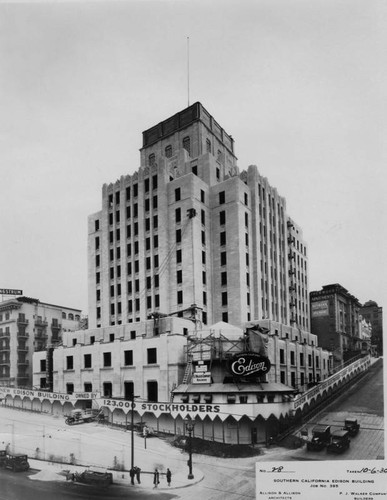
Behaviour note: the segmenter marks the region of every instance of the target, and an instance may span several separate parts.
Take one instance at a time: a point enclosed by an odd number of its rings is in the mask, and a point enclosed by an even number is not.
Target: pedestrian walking
[[[129,472],[130,472],[131,484],[134,485],[135,469],[133,468],[131,468]]]
[[[168,485],[169,486],[170,486],[172,474],[169,468],[167,468],[166,477]]]
[[[140,468],[136,466],[135,468],[134,468],[137,481],[138,484],[141,484],[140,476],[141,472],[141,468]]]
[[[159,483],[159,473],[157,467],[154,472],[154,478],[153,480],[154,488],[157,488]]]

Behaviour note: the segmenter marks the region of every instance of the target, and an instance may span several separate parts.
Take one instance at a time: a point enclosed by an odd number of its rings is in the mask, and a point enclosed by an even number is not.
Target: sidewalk
[[[107,470],[102,467],[73,465],[65,463],[48,462],[29,458],[30,467],[39,471],[38,473],[32,473],[30,478],[31,480],[67,482],[66,475],[71,474],[76,472],[80,473],[87,469],[99,472],[108,472],[113,474],[113,484],[117,484],[133,488],[144,489],[155,489],[153,483],[153,471],[142,471],[140,479],[142,484],[138,484],[135,478],[135,485],[131,485],[131,479],[128,471]],[[171,485],[168,486],[164,472],[160,472],[160,481],[157,490],[170,490],[188,487],[198,483],[204,479],[204,473],[195,467],[193,479],[188,479],[188,466],[186,471],[179,470],[175,473],[172,472],[172,478]]]

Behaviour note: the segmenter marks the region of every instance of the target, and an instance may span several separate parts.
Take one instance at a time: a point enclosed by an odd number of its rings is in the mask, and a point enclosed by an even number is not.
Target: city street
[[[223,459],[201,455],[193,455],[193,466],[194,480],[188,480],[187,454],[168,444],[164,439],[154,438],[147,439],[146,448],[143,438],[135,434],[134,446],[135,462],[142,470],[141,485],[130,486],[128,472],[120,474],[118,479],[123,485],[114,485],[107,490],[101,498],[112,498],[130,490],[131,498],[147,498],[155,493],[161,498],[170,498],[197,499],[198,495],[204,500],[228,499],[237,500],[255,497],[255,457],[240,459]],[[68,462],[72,458],[76,464],[89,465],[95,468],[121,467],[127,471],[130,467],[131,433],[118,429],[114,429],[95,423],[84,424],[70,427],[65,424],[63,418],[0,407],[0,421],[2,433],[0,433],[0,448],[5,448],[7,444],[17,452],[26,453],[31,457],[31,466],[38,469],[44,467],[44,462],[39,462],[33,458]],[[37,498],[51,500],[53,490],[57,498],[89,498],[90,488],[83,485],[66,482],[63,476],[59,476],[58,472],[72,469],[72,465],[61,465],[57,464],[53,470],[45,470],[15,476],[35,479],[32,489],[37,491]],[[13,482],[15,475],[8,471],[0,471],[3,483],[13,491],[13,484],[17,484],[16,489],[22,492],[24,481]],[[156,466],[161,473],[159,489],[153,491],[153,471]],[[167,486],[164,474],[168,466],[172,472],[171,488]],[[16,496],[6,497],[4,488],[0,500],[15,500]]]
[[[360,424],[360,431],[357,436],[351,438],[350,448],[341,455],[328,454],[325,450],[318,452],[311,452],[306,450],[306,446],[296,450],[290,450],[274,447],[266,451],[263,456],[257,457],[257,461],[300,460],[368,460],[383,459],[385,455],[384,450],[384,406],[383,383],[383,359],[380,359],[373,364],[365,377],[351,387],[342,395],[294,434],[300,435],[301,430],[308,430],[310,436],[312,428],[317,424],[331,425],[331,431],[342,428],[345,419],[350,417],[357,419]]]

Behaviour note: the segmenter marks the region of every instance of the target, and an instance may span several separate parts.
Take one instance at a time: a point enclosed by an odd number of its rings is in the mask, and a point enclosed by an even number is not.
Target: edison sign
[[[228,366],[229,370],[234,376],[241,377],[258,377],[266,374],[270,370],[271,364],[268,358],[259,354],[252,352],[243,352],[233,356],[229,362]]]

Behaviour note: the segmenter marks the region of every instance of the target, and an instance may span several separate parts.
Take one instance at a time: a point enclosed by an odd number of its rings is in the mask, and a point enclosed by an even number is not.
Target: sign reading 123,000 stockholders
[[[271,364],[268,358],[257,353],[251,352],[242,352],[235,355],[229,360],[228,367],[229,371],[235,376],[240,377],[258,377],[266,374],[270,370]]]

